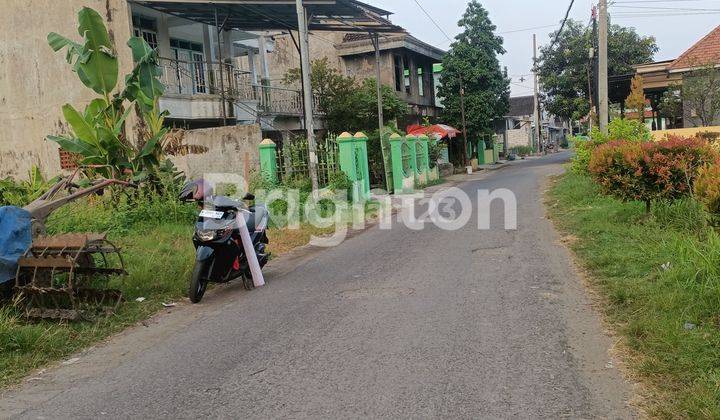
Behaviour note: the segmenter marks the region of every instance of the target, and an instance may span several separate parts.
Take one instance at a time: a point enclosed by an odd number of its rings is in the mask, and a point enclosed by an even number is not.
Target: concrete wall
[[[531,139],[531,131],[530,124],[525,124],[524,126],[518,129],[510,129],[506,130],[506,134],[507,138],[508,148],[511,148],[517,146],[529,146]]]
[[[207,153],[172,157],[173,162],[190,178],[200,178],[206,173],[231,173],[245,176],[251,172],[259,169],[259,145],[262,139],[260,125],[240,125],[234,126],[189,130],[183,132],[183,144],[207,147]]]
[[[115,42],[120,63],[120,83],[133,66],[130,51],[125,44],[131,33],[127,0],[38,0],[16,1],[2,1],[3,10],[0,14],[0,108],[0,177],[13,176],[25,177],[32,164],[38,165],[45,174],[50,175],[60,172],[58,148],[54,143],[45,140],[46,135],[67,133],[67,127],[62,117],[61,106],[68,102],[80,110],[95,97],[95,93],[82,84],[65,60],[65,52],[54,53],[46,41],[47,33],[53,31],[80,41],[77,31],[77,13],[84,5],[93,8],[104,17],[111,35]]]
[[[161,97],[159,103],[161,109],[166,110],[170,113],[170,118],[185,119],[217,119],[222,117],[222,102],[219,95],[178,95],[168,94]],[[230,115],[230,105],[227,105],[226,112]]]
[[[434,84],[434,76],[432,70],[432,61],[419,55],[409,52],[404,52],[397,50],[381,51],[381,77],[382,83],[395,89],[394,55],[405,57],[410,73],[411,92],[409,94],[404,90],[395,92],[399,97],[410,104],[431,107],[435,105]],[[375,78],[376,74],[374,53],[364,54],[344,57],[346,74],[360,79]],[[419,94],[418,68],[423,68],[423,96]]]
[[[707,127],[685,128],[678,129],[660,130],[651,132],[652,136],[655,141],[659,141],[664,139],[668,136],[675,136],[687,138],[688,137],[693,137],[702,132],[711,132],[720,133],[720,126],[711,126]]]
[[[289,33],[282,35],[276,35],[274,38],[274,51],[268,54],[268,63],[270,76],[270,80],[276,82],[282,81],[287,71],[291,69],[300,67],[300,58],[299,53]],[[310,61],[324,58],[328,59],[329,64],[344,73],[345,70],[342,59],[338,57],[336,50],[334,45],[342,43],[344,33],[340,32],[333,32],[313,31],[309,39],[310,49]],[[298,37],[297,32],[293,32],[293,35],[297,41]]]
[[[354,77],[360,80],[368,78],[376,78],[375,59],[375,55],[373,53],[347,57],[343,58],[346,70],[346,75]],[[392,87],[394,90],[395,84],[393,58],[391,52],[387,51],[381,51],[380,68],[381,66],[381,78],[382,84]]]

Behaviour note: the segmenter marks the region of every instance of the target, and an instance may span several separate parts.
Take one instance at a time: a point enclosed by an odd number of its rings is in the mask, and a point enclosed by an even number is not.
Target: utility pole
[[[305,9],[301,0],[296,0],[296,7],[298,18],[299,44],[300,48],[302,81],[304,87],[303,92],[304,112],[304,116],[307,135],[309,161],[308,168],[312,186],[313,194],[316,194],[319,189],[317,172],[318,160],[316,152],[316,147],[313,116],[313,98],[310,73],[309,44],[309,37]]]
[[[467,152],[468,146],[467,131],[465,109],[465,94],[464,83],[461,75],[460,80],[460,88],[461,110],[462,121],[463,127],[463,157],[464,161],[463,163],[466,167],[468,164],[468,150]]]
[[[388,158],[386,149],[384,145],[383,135],[384,133],[384,119],[381,74],[381,58],[379,40],[379,33],[370,33],[371,39],[373,44],[375,55],[376,88],[377,97],[378,117],[380,144],[380,146],[383,159],[383,165],[387,168],[390,163]],[[387,191],[392,191],[392,185],[386,171],[385,178]]]
[[[534,107],[535,139],[537,146],[537,151],[541,152],[542,147],[540,133],[541,133],[540,124],[540,111],[538,91],[537,59],[537,47],[536,34],[533,34],[533,63],[534,85]]]
[[[214,18],[216,29],[216,35],[218,43],[218,60],[220,85],[221,105],[221,113],[223,121],[223,126],[227,126],[226,96],[225,98],[223,67],[224,67],[223,52],[224,44],[223,40],[224,36],[223,33],[225,22],[221,25],[218,19],[218,15],[217,6],[214,9]]]
[[[598,86],[599,102],[598,107],[600,128],[603,133],[607,133],[607,127],[609,120],[608,82],[608,17],[607,0],[600,0],[599,17],[599,24],[598,57],[599,61],[598,82]]]

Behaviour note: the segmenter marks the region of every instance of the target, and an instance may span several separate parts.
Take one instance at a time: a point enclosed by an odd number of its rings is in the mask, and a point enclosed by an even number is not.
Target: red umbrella
[[[461,134],[461,131],[455,128],[448,125],[442,124],[437,124],[431,126],[411,125],[407,127],[407,134],[416,136],[424,134],[429,136],[433,136],[439,139],[448,137],[447,138],[451,139],[455,137],[459,134]]]

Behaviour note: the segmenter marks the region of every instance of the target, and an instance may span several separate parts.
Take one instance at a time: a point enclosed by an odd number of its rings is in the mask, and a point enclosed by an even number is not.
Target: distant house
[[[649,104],[645,110],[645,119],[647,126],[653,130],[659,130],[667,128],[687,128],[697,126],[697,122],[693,117],[693,110],[684,105],[682,117],[675,121],[673,126],[669,118],[665,118],[662,114],[659,106],[664,93],[673,86],[681,86],[685,78],[693,71],[710,65],[720,67],[720,25],[675,59],[637,65],[634,73],[616,76],[609,78],[610,103],[619,104],[624,114],[624,102],[630,92],[630,81],[636,75],[642,75],[644,92]],[[635,113],[627,113],[627,117],[637,117]],[[720,124],[720,115],[715,123]]]
[[[510,108],[508,113],[496,126],[496,134],[501,135],[505,150],[520,146],[535,147],[537,143],[534,138],[535,129],[534,117],[535,109],[533,96],[519,96],[510,98]],[[569,132],[569,127],[562,121],[558,118],[545,112],[541,108],[540,133],[542,142],[550,142],[556,144],[560,144],[564,142],[566,136]]]
[[[532,146],[533,142],[533,134],[534,96],[510,97],[510,108],[508,113],[504,118],[503,124],[499,129],[497,134],[502,134],[506,143],[508,149],[518,146]]]

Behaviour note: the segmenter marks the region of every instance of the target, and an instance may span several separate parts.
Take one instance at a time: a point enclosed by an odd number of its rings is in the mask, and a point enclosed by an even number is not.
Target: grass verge
[[[646,385],[649,395],[644,396],[647,414],[661,418],[720,418],[720,236],[707,226],[705,214],[699,205],[691,200],[656,205],[650,216],[645,215],[643,203],[623,203],[601,195],[588,177],[567,173],[556,180],[548,194],[549,213],[561,230],[577,239],[568,242],[591,277],[591,281],[604,299],[606,317],[623,340],[632,372]]]

